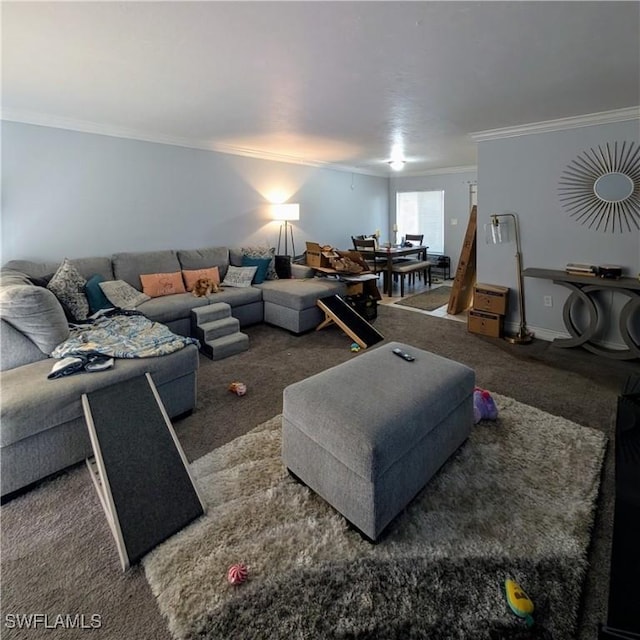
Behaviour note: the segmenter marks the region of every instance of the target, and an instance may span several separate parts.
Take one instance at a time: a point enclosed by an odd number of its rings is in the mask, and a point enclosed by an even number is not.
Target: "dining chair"
[[[423,244],[424,234],[405,234],[405,242],[409,242],[413,245],[419,246]],[[407,260],[422,261],[428,261],[427,252],[428,246],[422,254],[416,258],[410,258]],[[413,282],[415,279],[415,271],[410,276],[410,280]],[[422,272],[418,270],[418,278],[422,280]]]
[[[384,270],[386,263],[384,259],[376,257],[373,252],[377,249],[375,237],[368,237],[352,236],[352,242],[355,250],[359,252],[365,252],[364,260],[372,271],[377,275]],[[371,253],[371,256],[367,256],[366,253]]]

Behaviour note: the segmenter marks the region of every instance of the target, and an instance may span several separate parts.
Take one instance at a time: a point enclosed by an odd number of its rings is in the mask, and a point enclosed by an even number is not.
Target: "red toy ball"
[[[227,578],[230,584],[235,585],[239,585],[243,583],[247,580],[248,574],[248,570],[245,564],[239,563],[231,566],[228,570],[227,574]]]

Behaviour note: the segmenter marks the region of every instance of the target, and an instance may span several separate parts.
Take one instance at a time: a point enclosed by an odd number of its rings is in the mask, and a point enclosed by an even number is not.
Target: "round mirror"
[[[618,172],[612,172],[601,175],[595,182],[593,188],[595,195],[601,200],[607,202],[622,202],[631,196],[634,190],[634,182],[628,175]]]

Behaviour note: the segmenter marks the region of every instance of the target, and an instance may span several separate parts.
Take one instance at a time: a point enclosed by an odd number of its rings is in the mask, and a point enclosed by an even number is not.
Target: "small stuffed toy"
[[[476,387],[474,389],[473,401],[474,421],[475,425],[483,419],[496,420],[498,415],[498,409],[489,391]]]
[[[243,396],[247,393],[247,388],[245,383],[237,381],[234,381],[229,385],[228,390],[233,393],[234,393],[238,396]]]

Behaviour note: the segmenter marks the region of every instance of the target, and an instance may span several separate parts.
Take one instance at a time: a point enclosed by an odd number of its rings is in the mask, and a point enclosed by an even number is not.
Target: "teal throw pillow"
[[[243,255],[242,260],[242,267],[249,267],[254,266],[258,268],[253,279],[253,284],[258,284],[263,283],[266,278],[269,266],[271,262],[271,258],[260,258]]]
[[[97,310],[111,308],[114,306],[108,299],[99,285],[100,282],[104,282],[103,276],[96,274],[88,279],[85,286],[85,292],[89,305],[90,314],[94,314]]]

